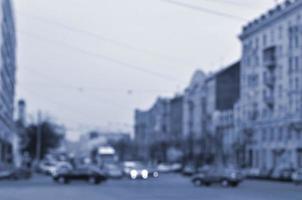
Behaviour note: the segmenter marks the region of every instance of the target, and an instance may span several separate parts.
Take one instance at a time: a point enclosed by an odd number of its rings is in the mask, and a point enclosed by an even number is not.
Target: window
[[[283,128],[281,127],[279,127],[279,131],[278,140],[281,141],[282,141],[283,132]]]
[[[263,34],[263,46],[266,47],[267,45],[267,38],[266,34]]]
[[[283,27],[280,25],[278,29],[278,38],[281,39],[282,39],[283,33],[282,35]]]
[[[265,143],[266,139],[266,129],[264,129],[266,128],[262,129],[262,139]]]
[[[289,57],[288,60],[288,74],[292,74],[293,70],[293,57]]]
[[[294,60],[295,73],[296,72],[300,71],[299,70],[299,58],[297,55]]]
[[[279,93],[278,91],[279,98],[282,98],[283,90],[283,89],[282,85],[279,85],[278,89]]]

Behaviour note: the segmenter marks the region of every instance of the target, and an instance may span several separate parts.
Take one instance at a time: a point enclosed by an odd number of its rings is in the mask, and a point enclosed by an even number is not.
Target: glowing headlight
[[[148,171],[146,170],[142,170],[141,174],[143,179],[147,179],[148,177]]]
[[[130,175],[132,179],[136,179],[137,178],[138,172],[135,170],[131,170],[130,173]]]

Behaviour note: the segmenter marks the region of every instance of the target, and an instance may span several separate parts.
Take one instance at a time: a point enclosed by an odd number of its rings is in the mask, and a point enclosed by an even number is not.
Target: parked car
[[[10,179],[16,180],[25,179],[30,179],[32,177],[32,173],[31,170],[26,167],[19,167],[21,168],[16,168],[11,171],[10,174]]]
[[[109,178],[114,178],[118,179],[123,177],[123,172],[122,167],[117,164],[115,164],[111,163],[113,164],[108,164],[104,165],[104,170],[105,170],[108,177]]]
[[[149,177],[149,173],[148,168],[141,163],[142,162],[125,162],[124,165],[124,172],[125,176],[130,178],[134,180],[137,179],[148,179]]]
[[[299,170],[294,171],[291,176],[291,180],[296,184],[299,185],[297,184],[302,184],[302,169],[297,169]]]
[[[38,164],[37,171],[40,173],[47,175],[51,175],[52,173],[53,172],[54,172],[56,168],[56,164],[58,163],[54,162],[46,161],[42,161]]]
[[[98,167],[92,166],[80,166],[76,168],[69,170],[60,170],[54,175],[53,176],[53,180],[59,183],[62,183],[67,184],[75,180],[80,180],[89,182],[93,184],[99,184],[107,180],[107,177],[104,172],[99,169]]]
[[[235,187],[239,185],[243,180],[243,176],[238,172],[239,171],[228,169],[213,168],[203,173],[197,173],[197,174],[193,176],[192,181],[193,184],[197,186],[206,185],[204,186],[209,186],[212,184],[216,183],[220,184],[225,187],[230,186]]]
[[[56,174],[59,169],[64,168],[71,169],[72,167],[70,163],[63,161],[60,161],[56,162],[43,162],[39,165],[40,169],[40,172],[44,174],[52,176]]]
[[[257,168],[249,168],[251,169],[246,169],[245,171],[245,175],[249,178],[259,178],[261,175],[261,170]]]
[[[182,171],[182,167],[183,168],[181,163],[173,163],[171,166],[173,172],[181,172]]]
[[[158,164],[157,168],[158,172],[163,173],[169,173],[173,172],[173,166],[170,164],[164,163],[160,163],[162,164]]]
[[[8,170],[0,169],[0,180],[10,179],[11,177],[11,171]]]
[[[285,169],[281,171],[281,175],[280,180],[285,181],[291,181],[292,177],[292,174],[296,171],[293,169]]]
[[[185,176],[191,176],[196,173],[196,171],[193,165],[191,164],[186,165],[183,169],[182,172],[182,174]]]

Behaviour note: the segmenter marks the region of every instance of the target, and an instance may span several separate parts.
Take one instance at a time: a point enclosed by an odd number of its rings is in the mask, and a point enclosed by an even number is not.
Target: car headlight
[[[145,170],[142,170],[141,174],[143,179],[147,179],[148,177],[148,171],[144,169]]]
[[[132,179],[136,179],[137,178],[138,172],[135,170],[131,170],[130,173],[130,175]]]

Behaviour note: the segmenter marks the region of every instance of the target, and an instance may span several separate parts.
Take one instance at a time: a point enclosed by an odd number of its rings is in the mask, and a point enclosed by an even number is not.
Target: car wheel
[[[234,182],[230,185],[233,187],[236,187],[240,184],[238,182]]]
[[[57,179],[59,183],[66,184],[70,183],[69,182],[67,178],[60,176],[62,177],[60,177]]]
[[[94,184],[100,184],[100,182],[97,178],[92,176],[93,177],[89,177],[88,182]]]
[[[193,183],[195,186],[199,186],[198,187],[202,185],[202,181],[199,179],[195,179],[194,181],[193,179]]]
[[[208,182],[204,182],[203,184],[208,187],[212,184]]]
[[[230,185],[228,180],[222,180],[221,185],[224,187],[228,187]]]

